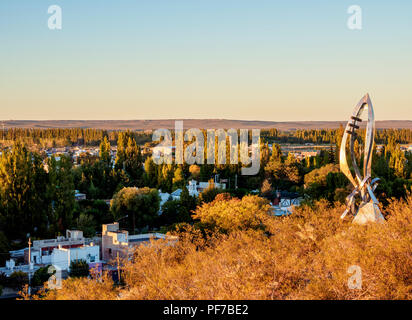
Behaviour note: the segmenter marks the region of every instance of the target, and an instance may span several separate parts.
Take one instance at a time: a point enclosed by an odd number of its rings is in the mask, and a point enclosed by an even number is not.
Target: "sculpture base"
[[[358,208],[358,212],[352,222],[357,224],[361,224],[362,225],[371,222],[384,222],[385,220],[377,204],[376,204],[371,201]]]

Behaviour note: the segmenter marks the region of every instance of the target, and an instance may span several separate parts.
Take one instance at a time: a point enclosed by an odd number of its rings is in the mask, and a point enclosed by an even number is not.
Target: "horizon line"
[[[217,118],[159,118],[155,119],[150,119],[1,119],[0,122],[17,121],[28,121],[37,122],[48,121],[46,122],[55,121],[116,121],[169,121],[189,121],[193,120],[200,121],[214,120],[215,121],[236,121],[259,122],[273,122],[280,123],[303,122],[346,122],[349,120],[279,120],[253,120],[239,119]],[[375,119],[375,121],[408,121],[412,122],[412,119]]]

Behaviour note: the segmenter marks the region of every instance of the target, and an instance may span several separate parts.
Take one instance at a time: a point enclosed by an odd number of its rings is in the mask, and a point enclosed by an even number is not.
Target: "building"
[[[43,266],[52,265],[58,269],[64,271],[69,271],[71,261],[84,260],[88,263],[90,268],[101,267],[100,254],[100,246],[94,244],[91,240],[83,237],[83,232],[78,230],[67,230],[65,238],[62,236],[55,239],[35,240],[32,247],[9,252],[12,258],[6,262],[5,268],[0,268],[0,272],[4,272],[8,276],[15,271],[22,271],[26,273],[30,272],[34,272]],[[16,260],[24,259],[24,264],[17,265]],[[29,251],[31,256],[29,265]],[[91,244],[84,244],[89,241]],[[99,237],[98,241],[101,242]]]
[[[166,193],[161,192],[161,189],[159,192],[160,199],[159,214],[161,214],[162,210],[162,206],[168,201],[171,199],[173,199],[174,198],[170,196],[172,195],[166,192]]]
[[[195,180],[192,179],[189,183],[187,187],[191,196],[197,196],[206,189],[208,189],[210,186],[210,182],[199,182],[199,183]],[[213,182],[215,188],[222,189],[226,189],[226,184],[224,183]]]
[[[318,156],[320,153],[320,151],[318,150],[316,151],[304,151],[288,152],[288,154],[290,153],[294,155],[294,157],[298,160],[304,160],[304,159]]]
[[[70,271],[70,266],[71,262],[78,260],[85,260],[89,264],[95,264],[100,262],[100,247],[95,245],[91,243],[92,244],[79,247],[71,248],[64,248],[60,246],[59,248],[53,250],[51,257],[51,264],[57,268],[59,268],[64,271],[65,270]]]
[[[298,196],[300,195],[297,193],[290,192],[284,191],[276,191],[275,195],[274,196],[271,200],[272,214],[276,216],[285,216],[289,215],[293,213],[293,208],[300,205],[302,198]]]
[[[178,241],[177,237],[166,236],[166,235],[159,233],[153,233],[134,235],[129,235],[127,230],[119,230],[119,224],[120,223],[116,222],[111,224],[106,224],[102,226],[102,259],[105,263],[115,259],[119,256],[119,258],[126,258],[132,252],[134,247],[136,246],[149,244],[151,240],[156,240],[163,239],[167,240],[171,243]]]
[[[102,260],[107,262],[117,257],[117,255],[123,257],[127,255],[128,251],[128,232],[123,230],[119,230],[119,222],[114,222],[116,223],[102,225],[102,235],[101,248]]]
[[[310,157],[315,157],[319,155],[320,153],[320,151],[318,150],[316,151],[305,151],[301,152],[301,157],[302,159]]]
[[[86,200],[86,194],[82,193],[81,193],[77,190],[75,190],[75,200],[77,201]]]
[[[209,182],[199,182],[199,183],[195,180],[191,179],[186,187],[188,189],[190,197],[191,196],[198,197],[200,193],[204,191],[205,189],[209,188]],[[172,200],[180,200],[182,189],[179,188],[171,193],[172,194],[159,192],[160,199],[160,208],[159,213],[160,215],[162,211],[161,209],[162,207],[167,201]],[[218,188],[225,189],[227,184],[214,182],[215,189],[216,188]]]
[[[13,272],[20,271],[26,273],[33,273],[37,271],[40,267],[41,266],[30,264],[32,265],[16,265],[15,261],[13,259],[9,259],[11,260],[6,261],[6,266],[4,267],[0,267],[0,273],[4,273],[8,278]]]
[[[68,249],[82,247],[85,243],[85,239],[83,236],[83,232],[78,230],[66,230],[66,237],[61,236],[55,239],[37,240],[33,241],[33,245],[30,251],[31,253],[31,262],[35,264],[42,264],[46,265],[51,264],[51,256],[54,249],[60,248],[64,248]],[[29,260],[29,248],[24,249],[24,258],[26,264]]]
[[[204,191],[204,190],[209,188],[210,184],[209,182],[199,182],[199,184],[197,186],[197,192],[200,193]],[[214,182],[214,187],[218,189],[226,189],[226,185],[223,183]]]

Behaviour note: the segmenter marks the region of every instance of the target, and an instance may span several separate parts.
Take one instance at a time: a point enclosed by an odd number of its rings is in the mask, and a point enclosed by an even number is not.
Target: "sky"
[[[287,0],[133,0],[0,0],[0,120],[32,120],[87,119],[106,120],[198,118],[287,121],[320,120],[347,120],[356,104],[367,91],[371,96],[377,120],[412,120],[412,0],[350,0]],[[355,4],[362,8],[362,30],[350,30],[347,26],[349,7]],[[49,30],[48,25],[50,5],[59,5],[62,10],[62,30]]]

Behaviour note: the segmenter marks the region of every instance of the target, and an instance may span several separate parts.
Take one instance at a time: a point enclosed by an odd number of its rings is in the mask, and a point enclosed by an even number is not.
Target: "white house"
[[[31,262],[35,264],[43,264],[47,265],[51,263],[51,257],[53,250],[60,247],[67,248],[73,248],[83,246],[85,243],[85,239],[83,236],[83,232],[78,230],[66,230],[66,237],[61,236],[54,239],[37,240],[33,241],[33,246],[30,251],[31,255]],[[25,262],[28,263],[29,248],[24,249]]]
[[[20,271],[25,273],[29,273],[29,272],[33,273],[39,269],[40,267],[41,266],[36,266],[32,264],[30,265],[16,265],[14,260],[13,259],[9,259],[11,260],[6,261],[6,266],[4,267],[0,267],[0,273],[4,273],[8,278],[13,272],[18,271]]]
[[[160,206],[159,213],[161,213],[161,209],[165,202],[166,203],[168,201],[171,195],[170,194],[166,192],[166,193],[161,192],[161,190],[159,190],[160,202]]]
[[[291,199],[289,198],[284,198],[286,199],[281,199],[279,204],[277,205],[272,205],[272,211],[273,215],[278,216],[286,216],[292,214],[293,212],[294,207],[299,206],[302,199],[300,198]]]
[[[198,184],[196,180],[191,180],[188,185],[187,188],[189,191],[189,195],[198,197],[197,196],[206,189],[209,188],[210,184],[209,182],[199,182]],[[224,183],[219,183],[215,181],[214,183],[214,187],[220,189],[226,189],[226,184]]]
[[[78,260],[85,260],[88,264],[93,263],[100,262],[100,247],[92,244],[76,248],[65,248],[61,247],[54,249],[51,258],[51,264],[57,268],[59,268],[62,270],[68,270],[69,272],[71,262]]]

